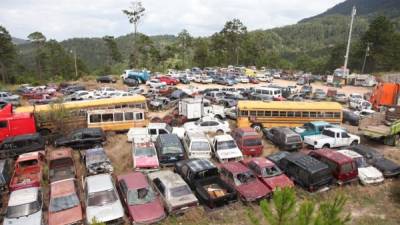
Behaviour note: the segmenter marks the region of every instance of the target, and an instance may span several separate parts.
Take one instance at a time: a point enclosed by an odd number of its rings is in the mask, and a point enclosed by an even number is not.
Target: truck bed
[[[211,208],[221,206],[227,204],[236,200],[236,191],[217,176],[206,178],[195,182],[195,187],[200,199],[208,206]]]
[[[361,128],[363,135],[371,137],[378,138],[390,135],[391,129],[390,131],[390,127],[385,125],[376,125],[372,126],[367,126],[363,128]]]

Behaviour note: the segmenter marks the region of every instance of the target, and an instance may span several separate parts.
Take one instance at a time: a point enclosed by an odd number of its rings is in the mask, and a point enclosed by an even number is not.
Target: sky
[[[344,0],[167,0],[141,0],[146,10],[145,15],[139,25],[138,30],[146,35],[175,34],[186,28],[192,36],[208,36],[222,29],[226,21],[236,18],[240,19],[249,30],[265,29],[293,24],[304,18],[310,17],[323,12]],[[106,35],[118,36],[133,32],[133,27],[121,10],[129,8],[132,0],[0,0],[0,24],[10,32],[12,36],[25,39],[31,32],[40,31],[49,39],[55,39],[59,41],[75,37],[102,37]]]

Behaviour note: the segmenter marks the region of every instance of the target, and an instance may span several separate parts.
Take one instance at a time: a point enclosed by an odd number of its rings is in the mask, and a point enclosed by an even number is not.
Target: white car
[[[362,109],[364,110],[356,111],[354,113],[362,118],[372,115],[377,112],[373,111],[375,110],[367,109]]]
[[[95,95],[103,97],[109,97],[119,91],[114,88],[108,87],[103,87],[99,89],[94,92]]]
[[[354,102],[358,100],[362,100],[363,98],[364,97],[360,94],[358,93],[353,93],[349,95],[348,100],[350,102]]]
[[[237,118],[237,108],[235,107],[230,107],[232,108],[228,108],[224,109],[224,112],[227,118],[234,120],[238,119]]]
[[[368,164],[363,156],[356,152],[351,150],[340,150],[337,152],[339,152],[351,158],[356,162],[358,169],[358,176],[360,181],[363,185],[381,183],[384,181],[383,173],[373,166],[368,165]]]
[[[134,94],[129,92],[123,91],[117,91],[115,92],[110,94],[109,96],[112,97],[120,97],[133,96]]]
[[[279,73],[274,73],[273,76],[273,78],[278,79],[281,77]]]
[[[210,144],[205,134],[201,132],[187,132],[184,137],[182,141],[187,154],[188,158],[201,158],[210,159],[212,155],[212,152]]]
[[[322,132],[321,134],[316,135],[312,135],[304,137],[304,143],[308,145],[313,147],[314,149],[327,148],[333,148],[346,147],[355,145],[360,144],[360,137],[349,133],[345,130],[341,128],[325,128]]]
[[[219,135],[215,136],[212,142],[212,147],[215,155],[218,161],[222,163],[230,161],[239,161],[243,159],[243,155],[231,135],[230,135],[224,134],[226,135]]]
[[[165,82],[161,82],[157,79],[151,79],[147,81],[146,84],[147,85],[152,88],[161,88],[159,87],[163,86],[167,84]]]
[[[143,88],[139,87],[128,87],[128,92],[134,94],[143,94],[145,91]]]
[[[75,93],[71,94],[71,95],[66,97],[66,99],[71,101],[84,100],[88,100],[101,98],[101,96],[92,91],[76,91]]]
[[[213,82],[213,79],[211,77],[207,76],[203,76],[201,79],[201,83],[205,84],[209,84]]]
[[[188,122],[183,125],[184,128],[186,132],[193,131],[197,131],[206,133],[209,132],[219,133],[219,134],[232,132],[227,121],[222,121],[216,118],[208,117],[204,117],[194,122]]]
[[[240,76],[239,79],[241,83],[249,83],[249,78],[246,76]]]
[[[37,187],[32,187],[16,190],[11,192],[7,207],[6,214],[4,218],[3,224],[8,225],[39,225],[44,224],[43,221],[42,209],[43,205],[43,198],[41,190]]]
[[[98,175],[88,176],[86,179],[85,188],[86,196],[85,200],[86,210],[86,224],[90,224],[95,217],[97,221],[106,223],[111,222],[117,224],[124,224],[124,209],[122,205],[117,192],[112,181],[111,175],[107,174],[100,174]]]

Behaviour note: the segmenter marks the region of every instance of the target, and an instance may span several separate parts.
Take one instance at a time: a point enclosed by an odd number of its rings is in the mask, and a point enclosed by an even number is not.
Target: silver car
[[[0,92],[0,101],[10,103],[13,105],[20,105],[20,97],[19,95],[15,95],[8,92]]]

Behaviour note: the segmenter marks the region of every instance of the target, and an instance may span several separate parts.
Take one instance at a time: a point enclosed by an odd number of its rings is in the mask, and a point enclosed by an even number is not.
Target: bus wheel
[[[260,124],[254,124],[250,126],[255,129],[257,132],[261,132],[262,127],[261,126]]]
[[[51,134],[51,131],[48,129],[43,129],[39,130],[40,135],[45,136],[47,136]]]

